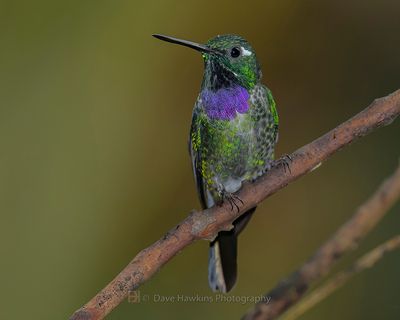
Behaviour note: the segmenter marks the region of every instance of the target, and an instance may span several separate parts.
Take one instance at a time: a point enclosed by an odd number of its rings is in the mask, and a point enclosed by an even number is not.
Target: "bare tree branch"
[[[245,204],[240,207],[239,212],[233,211],[228,203],[224,203],[222,207],[215,207],[202,211],[193,212],[179,224],[168,232],[164,237],[139,253],[110,283],[84,306],[73,314],[70,319],[76,320],[81,319],[101,319],[125,299],[129,291],[137,288],[151,277],[165,264],[180,251],[195,241],[201,239],[213,239],[219,231],[230,229],[233,221],[245,212],[290,183],[312,170],[334,153],[357,139],[382,126],[390,124],[400,113],[400,90],[397,91],[383,98],[377,99],[366,109],[321,137],[296,151],[291,155],[292,161],[289,173],[281,167],[274,167],[254,183],[245,184],[238,194]]]
[[[351,219],[347,222],[324,244],[317,251],[302,267],[293,273],[286,279],[280,282],[273,290],[265,295],[271,298],[268,304],[259,303],[242,318],[244,319],[274,319],[299,300],[305,293],[311,284],[316,280],[327,274],[336,261],[345,253],[356,248],[361,239],[372,229],[373,229],[386,213],[391,206],[397,201],[400,196],[400,165],[393,175],[383,183],[375,193],[357,211]]]
[[[292,320],[296,319],[310,309],[327,297],[337,289],[344,285],[348,280],[358,273],[375,265],[378,261],[382,259],[385,254],[396,249],[400,249],[400,235],[397,235],[389,240],[370,251],[357,260],[355,264],[345,271],[339,273],[320,287],[316,289],[306,296],[297,304],[291,307],[280,319],[283,320]]]

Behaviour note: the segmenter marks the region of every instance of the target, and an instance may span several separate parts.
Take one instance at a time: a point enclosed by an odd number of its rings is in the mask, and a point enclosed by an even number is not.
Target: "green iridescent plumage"
[[[209,118],[204,109],[201,98],[197,101],[194,109],[190,137],[190,143],[194,169],[200,193],[203,197],[202,201],[207,204],[211,201],[207,197],[207,192],[211,192],[213,203],[222,201],[224,191],[235,192],[240,188],[240,183],[245,180],[253,180],[269,168],[274,155],[273,151],[277,139],[278,125],[278,118],[274,101],[270,92],[265,86],[259,84],[250,90],[249,111],[244,114],[238,114],[234,119],[229,121]]]
[[[208,208],[227,199],[237,207],[236,201],[242,201],[232,194],[239,190],[243,182],[253,180],[270,168],[274,157],[274,148],[277,141],[279,120],[274,100],[270,91],[260,83],[262,74],[254,51],[248,42],[240,36],[234,35],[217,36],[203,45],[162,35],[154,35],[159,39],[189,47],[202,52],[205,67],[201,90],[194,107],[189,140],[189,148],[199,196],[203,207]],[[237,268],[236,264],[237,250],[237,237],[246,225],[255,209],[253,208],[233,222],[234,228],[230,231],[222,231],[210,245],[209,264],[209,284],[212,289],[227,292],[232,288],[236,281]]]
[[[207,41],[206,46],[219,53],[207,52],[202,53],[205,65],[204,75],[200,94],[194,108],[189,142],[191,150],[192,161],[201,200],[206,207],[222,200],[224,193],[238,191],[243,180],[253,180],[268,168],[273,158],[273,150],[277,139],[278,123],[279,122],[274,100],[270,91],[264,86],[260,82],[262,76],[259,64],[253,49],[248,42],[239,36],[233,35],[222,35]],[[204,93],[215,95],[224,90],[229,91],[236,90],[237,87],[245,89],[248,95],[246,112],[235,112],[234,116],[226,119],[223,114],[213,118],[212,103],[221,104],[230,104],[223,99],[236,99],[228,95],[221,99],[217,98],[211,101],[211,107],[207,109]],[[239,56],[235,57],[231,55],[233,49],[238,49]]]

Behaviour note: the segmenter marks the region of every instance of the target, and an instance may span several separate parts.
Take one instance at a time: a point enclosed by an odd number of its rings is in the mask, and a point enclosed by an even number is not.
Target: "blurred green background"
[[[151,37],[151,33],[163,33],[202,42],[218,34],[237,33],[247,38],[256,50],[263,67],[264,80],[275,96],[281,121],[278,154],[289,153],[319,136],[364,108],[374,99],[400,88],[400,1],[393,1],[194,1],[40,1],[0,1],[0,187],[1,319],[66,319],[116,275],[139,250],[149,245],[186,216],[192,208],[199,208],[187,150],[187,140],[192,108],[201,82],[203,65],[199,54],[188,49],[161,42]],[[400,120],[352,145],[333,157],[319,169],[286,188],[263,203],[240,240],[239,280],[231,295],[258,295],[265,292],[300,264],[335,231],[396,167],[400,153]],[[389,255],[374,268],[360,275],[300,319],[399,319],[400,256],[398,252]],[[207,243],[203,241],[188,247],[140,289],[142,294],[183,295],[212,295],[207,284]],[[252,305],[236,303],[151,303],[131,304],[124,302],[110,315],[108,319],[159,318],[184,319],[237,319]],[[362,244],[358,251],[347,256],[336,269],[349,265],[356,257],[399,231],[400,217],[398,204]]]

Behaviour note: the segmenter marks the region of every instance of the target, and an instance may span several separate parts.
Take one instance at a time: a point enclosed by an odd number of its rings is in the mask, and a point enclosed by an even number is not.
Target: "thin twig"
[[[293,273],[286,279],[280,282],[273,290],[265,295],[271,299],[268,304],[259,303],[244,316],[243,319],[274,319],[298,301],[305,293],[311,284],[318,279],[327,274],[337,260],[345,253],[356,248],[363,237],[376,226],[392,205],[397,201],[400,196],[400,165],[393,175],[384,182],[378,189],[357,211],[351,219],[347,222],[324,244],[317,251],[302,267]]]
[[[213,239],[219,231],[230,229],[233,221],[246,211],[284,187],[291,182],[311,171],[337,151],[361,137],[382,126],[390,124],[400,113],[400,90],[399,90],[383,98],[377,99],[366,109],[321,137],[298,150],[290,156],[292,159],[290,172],[284,172],[283,167],[274,167],[254,183],[245,184],[238,194],[244,203],[238,212],[230,210],[230,206],[227,202],[221,207],[215,207],[202,211],[193,212],[184,220],[170,231],[162,238],[149,247],[141,251],[110,283],[84,306],[72,315],[71,320],[86,319],[101,319],[126,298],[130,290],[134,290],[153,276],[157,271],[180,251],[195,241],[201,239]]]
[[[378,261],[382,259],[385,254],[396,249],[400,248],[400,235],[397,235],[369,252],[356,261],[356,263],[347,270],[339,273],[320,287],[316,289],[306,296],[297,304],[293,306],[278,319],[283,320],[294,320],[323,300],[343,285],[347,283],[348,280],[358,273],[375,265]]]

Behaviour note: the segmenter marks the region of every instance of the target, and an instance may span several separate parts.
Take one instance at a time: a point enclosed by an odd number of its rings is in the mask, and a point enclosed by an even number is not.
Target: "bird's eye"
[[[240,48],[236,47],[234,47],[232,48],[230,53],[231,57],[236,58],[240,56],[241,52]]]

